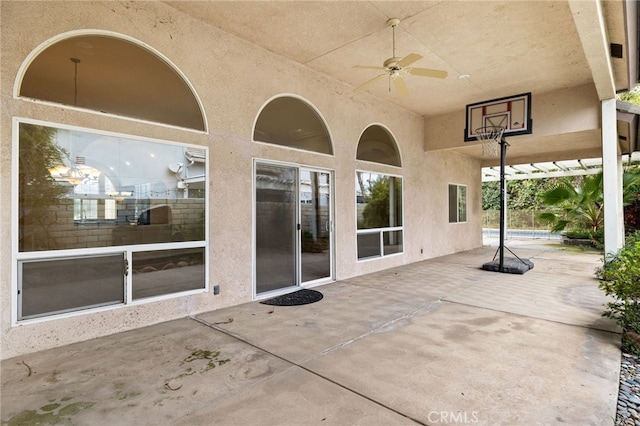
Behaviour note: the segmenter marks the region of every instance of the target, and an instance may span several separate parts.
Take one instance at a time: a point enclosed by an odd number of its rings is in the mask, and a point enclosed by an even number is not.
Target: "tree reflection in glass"
[[[56,248],[50,230],[51,226],[57,221],[56,207],[69,189],[54,180],[49,170],[59,167],[68,156],[66,151],[54,143],[55,129],[43,126],[21,123],[19,135],[19,237],[19,251],[31,251],[49,248]]]

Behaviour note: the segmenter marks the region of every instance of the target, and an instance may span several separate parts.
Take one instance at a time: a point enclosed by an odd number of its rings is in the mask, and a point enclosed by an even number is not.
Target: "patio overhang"
[[[578,158],[571,160],[536,162],[529,163],[507,164],[505,168],[505,179],[510,180],[517,180],[547,178],[594,174],[602,172],[602,158]],[[640,106],[629,102],[616,101],[617,119],[618,148],[621,155],[623,164],[635,162],[640,162],[640,147],[638,143],[638,127],[640,123]],[[491,166],[482,168],[482,182],[498,181],[500,177],[500,166]]]

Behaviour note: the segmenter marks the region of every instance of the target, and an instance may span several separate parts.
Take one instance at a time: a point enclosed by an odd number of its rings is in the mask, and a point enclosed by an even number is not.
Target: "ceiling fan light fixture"
[[[447,78],[447,72],[442,70],[437,70],[422,68],[408,67],[413,63],[423,58],[423,56],[417,53],[411,53],[403,57],[396,56],[395,41],[395,28],[400,24],[400,19],[396,18],[391,18],[387,20],[387,25],[392,27],[393,35],[392,57],[385,60],[382,67],[357,65],[354,68],[376,69],[386,73],[377,76],[354,89],[354,91],[361,91],[368,87],[385,75],[389,75],[389,84],[393,80],[397,91],[400,96],[408,96],[408,90],[401,73],[403,70],[406,74],[420,77],[443,78]]]

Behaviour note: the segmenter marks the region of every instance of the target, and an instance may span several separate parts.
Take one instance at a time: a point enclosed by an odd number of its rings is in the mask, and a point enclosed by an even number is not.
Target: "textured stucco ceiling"
[[[462,116],[466,105],[497,98],[532,92],[534,114],[558,101],[542,94],[561,92],[576,92],[590,86],[600,99],[610,99],[617,91],[629,88],[635,69],[628,64],[635,61],[634,44],[626,38],[633,31],[625,17],[625,0],[566,0],[446,1],[175,1],[164,1],[162,10],[183,14],[253,44],[282,58],[282,67],[296,64],[345,84],[346,93],[382,73],[374,69],[354,68],[358,65],[380,66],[392,55],[393,30],[386,22],[391,18],[401,19],[395,33],[397,58],[416,53],[423,57],[411,66],[447,71],[448,77],[444,79],[404,75],[410,95],[400,97],[386,76],[366,88],[363,92],[431,119],[449,113]],[[109,58],[117,58],[125,69],[117,80],[124,82],[134,69],[148,74],[144,84],[156,83],[160,78],[144,60],[150,56],[136,54],[134,49],[91,43],[91,50],[77,40],[66,40],[53,46],[62,50],[51,59],[64,58],[64,66],[58,76],[52,62],[43,61],[40,74],[49,90],[59,92],[60,97],[71,96],[77,83],[77,99],[66,103],[113,113],[108,100],[114,96],[107,85],[98,85],[94,97],[105,101],[99,105],[83,105],[83,81],[92,62],[96,70],[114,73],[107,65]],[[574,158],[578,155],[597,155],[601,142],[599,129],[582,127],[569,131],[558,128],[520,138],[511,145],[509,158],[531,161]],[[478,143],[456,147],[461,153],[478,158],[483,156]],[[609,42],[623,45],[623,58],[610,58]],[[159,84],[165,89],[155,91],[160,94],[173,87],[178,99],[181,86],[164,79]],[[81,58],[77,80],[73,79],[70,58]],[[144,110],[149,103],[138,104],[133,91],[126,105]],[[259,63],[241,78],[259,75]],[[183,104],[193,103],[192,97],[186,96]],[[180,120],[179,125],[197,128]],[[150,105],[162,105],[160,98]],[[165,111],[176,118],[176,111]],[[195,109],[179,108],[183,113]],[[590,105],[596,98],[585,99]],[[430,141],[441,136],[431,135]],[[484,159],[487,164],[496,160]],[[104,52],[96,52],[102,45]]]
[[[284,57],[341,81],[354,88],[379,74],[376,70],[354,68],[355,65],[381,66],[385,59],[392,57],[392,30],[387,24],[388,18],[400,18],[401,22],[396,31],[396,56],[402,57],[410,53],[418,53],[424,57],[413,66],[445,70],[449,73],[445,80],[411,75],[405,76],[410,96],[400,97],[384,78],[367,88],[367,92],[425,116],[460,110],[470,103],[527,92],[540,93],[587,84],[600,77],[591,70],[600,63],[589,60],[584,49],[590,41],[582,28],[592,28],[596,35],[599,30],[591,22],[587,12],[596,14],[600,11],[587,4],[583,11],[575,4],[565,1],[449,1],[274,1],[169,1],[165,3],[178,10]],[[610,42],[626,45],[622,2],[606,1],[602,10]],[[617,90],[626,88],[628,80],[626,61],[617,59],[613,72]]]

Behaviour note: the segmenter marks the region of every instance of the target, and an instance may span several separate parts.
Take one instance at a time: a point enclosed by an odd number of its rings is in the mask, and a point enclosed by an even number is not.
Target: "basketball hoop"
[[[476,139],[482,142],[482,153],[483,157],[498,157],[500,152],[499,148],[505,128],[496,126],[485,126],[487,127],[482,127],[475,130]]]

